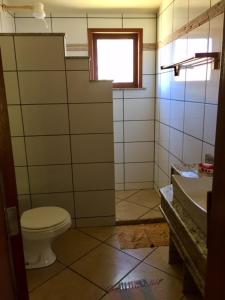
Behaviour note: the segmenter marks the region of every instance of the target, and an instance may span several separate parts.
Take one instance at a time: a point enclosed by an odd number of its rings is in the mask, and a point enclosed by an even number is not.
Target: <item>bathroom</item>
[[[136,194],[141,193],[145,201],[153,189],[158,193],[160,188],[170,183],[170,170],[172,164],[193,164],[205,161],[205,154],[214,154],[220,71],[211,69],[211,63],[188,69],[181,69],[179,76],[174,76],[173,69],[162,71],[160,67],[178,62],[194,56],[198,52],[222,52],[222,43],[223,13],[218,13],[209,19],[205,19],[195,27],[183,29],[189,22],[202,15],[220,1],[206,0],[196,1],[166,0],[151,9],[124,10],[116,9],[112,12],[104,10],[61,7],[46,1],[46,21],[35,19],[27,10],[1,11],[1,33],[65,33],[66,57],[88,57],[88,28],[143,28],[143,66],[142,71],[143,89],[113,89],[112,101],[92,101],[102,107],[102,115],[107,113],[106,105],[113,102],[113,123],[108,124],[108,118],[103,118],[101,128],[94,132],[96,136],[94,153],[101,153],[95,157],[77,158],[75,145],[79,144],[81,153],[92,144],[91,139],[81,144],[76,140],[82,132],[68,131],[68,126],[72,127],[71,119],[77,119],[76,110],[68,108],[76,105],[69,98],[67,88],[60,90],[59,86],[65,80],[65,86],[69,84],[68,76],[57,77],[52,85],[59,88],[50,90],[47,94],[43,94],[40,87],[44,85],[47,90],[47,77],[37,75],[35,82],[39,82],[39,90],[36,85],[37,96],[32,98],[29,94],[22,95],[16,90],[18,69],[4,70],[12,87],[7,97],[9,114],[16,175],[19,207],[21,213],[33,207],[46,206],[58,206],[66,209],[71,215],[73,225],[80,227],[113,225],[115,221],[115,204],[114,185],[119,206],[122,212],[137,209],[131,216],[138,219],[146,215],[158,214],[157,207],[160,202],[152,205],[136,207],[140,199]],[[104,157],[100,144],[114,141],[114,159],[112,148]],[[80,168],[82,191],[76,188],[74,177],[75,168]],[[29,5],[30,1],[1,1],[7,5]],[[59,65],[52,69],[43,69],[47,72],[66,72]],[[91,173],[95,177],[99,177],[96,181],[97,187],[92,185],[92,179],[84,176]],[[46,58],[37,55],[37,63],[43,64]],[[49,45],[47,57],[56,55]],[[54,127],[48,127],[48,119],[55,119]],[[84,68],[75,71],[88,71],[88,61]],[[46,111],[44,120],[41,107]],[[37,122],[42,118],[41,125]],[[115,171],[115,185],[113,177]]]

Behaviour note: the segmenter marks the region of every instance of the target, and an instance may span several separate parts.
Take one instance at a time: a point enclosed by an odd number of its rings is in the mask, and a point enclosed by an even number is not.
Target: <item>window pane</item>
[[[97,39],[97,49],[98,71],[98,80],[112,80],[116,83],[133,82],[133,39]]]

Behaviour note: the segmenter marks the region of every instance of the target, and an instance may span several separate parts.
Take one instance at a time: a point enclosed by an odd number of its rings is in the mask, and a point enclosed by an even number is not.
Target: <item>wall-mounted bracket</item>
[[[174,69],[174,72],[175,76],[179,76],[181,68],[191,68],[209,63],[213,63],[213,68],[215,69],[219,69],[220,67],[220,52],[207,52],[205,53],[195,53],[195,56],[186,60],[170,65],[166,66],[161,66],[161,70],[170,69]]]

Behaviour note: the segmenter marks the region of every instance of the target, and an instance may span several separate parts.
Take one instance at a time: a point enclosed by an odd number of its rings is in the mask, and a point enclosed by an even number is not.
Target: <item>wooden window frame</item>
[[[96,28],[88,29],[88,46],[89,54],[90,74],[91,80],[98,80],[98,73],[97,50],[97,39],[123,39],[128,38],[134,40],[134,46],[133,67],[133,82],[117,83],[113,83],[113,88],[142,88],[142,62],[143,40],[143,29],[138,28],[118,29],[111,28],[109,29]]]

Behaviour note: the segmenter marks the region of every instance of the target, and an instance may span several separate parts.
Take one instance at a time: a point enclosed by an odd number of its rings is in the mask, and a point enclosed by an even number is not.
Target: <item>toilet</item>
[[[51,243],[52,245],[52,241],[71,227],[71,217],[69,213],[64,209],[59,207],[38,207],[26,211],[22,214],[21,219],[21,227],[23,239],[26,268],[30,269],[46,267],[54,263],[56,259],[56,256],[52,250]]]

